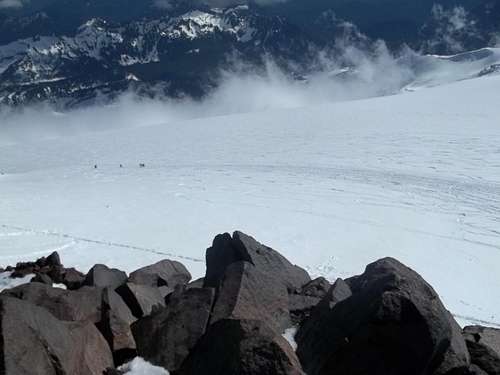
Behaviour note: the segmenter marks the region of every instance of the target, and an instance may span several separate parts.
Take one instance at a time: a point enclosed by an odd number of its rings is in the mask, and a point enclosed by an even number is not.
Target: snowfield
[[[59,251],[64,264],[85,271],[98,262],[130,271],[166,257],[182,261],[197,278],[204,274],[204,253],[216,233],[239,229],[280,251],[293,262],[307,268],[310,273],[334,279],[361,273],[368,262],[392,255],[415,269],[434,286],[447,306],[462,324],[476,322],[500,327],[500,76],[496,75],[386,97],[301,108],[207,118],[159,125],[103,131],[29,142],[0,139],[0,255],[0,267]]]

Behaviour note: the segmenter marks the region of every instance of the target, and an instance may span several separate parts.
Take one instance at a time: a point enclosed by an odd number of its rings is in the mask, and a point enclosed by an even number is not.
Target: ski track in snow
[[[0,200],[0,266],[32,259],[58,249],[65,264],[85,271],[98,262],[129,271],[166,257],[183,261],[196,278],[204,275],[204,252],[216,233],[240,229],[284,253],[290,260],[306,268],[313,276],[322,275],[332,279],[361,273],[367,263],[385,256],[396,257],[419,272],[431,283],[460,322],[500,325],[500,182],[500,77],[491,77],[395,96],[309,108],[272,111],[264,113],[226,116],[134,129],[125,129],[22,143],[0,142]]]

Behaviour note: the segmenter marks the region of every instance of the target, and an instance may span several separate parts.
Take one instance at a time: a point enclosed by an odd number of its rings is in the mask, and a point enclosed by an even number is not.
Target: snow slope
[[[129,271],[166,257],[183,261],[197,278],[204,273],[204,252],[216,233],[240,229],[284,253],[292,261],[305,267],[313,274],[336,278],[361,273],[367,263],[385,256],[394,256],[417,270],[434,286],[446,304],[462,323],[479,321],[492,325],[500,325],[500,105],[500,76],[490,76],[393,96],[302,108],[208,118],[154,126],[89,133],[49,140],[0,144],[0,235],[0,266],[59,251],[65,264],[85,270],[98,261]]]

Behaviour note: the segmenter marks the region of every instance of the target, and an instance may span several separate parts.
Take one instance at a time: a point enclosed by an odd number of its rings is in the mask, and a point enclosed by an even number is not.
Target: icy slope
[[[216,233],[238,229],[248,232],[315,274],[335,278],[361,273],[365,264],[383,256],[393,256],[415,268],[437,289],[450,310],[464,321],[480,320],[500,325],[500,106],[500,76],[491,76],[394,96],[315,107],[203,119],[162,125],[87,134],[29,143],[0,143],[0,232],[0,265],[34,258],[58,249],[65,264],[85,270],[97,261],[129,271],[165,257],[182,260],[197,278],[204,273],[204,251]]]

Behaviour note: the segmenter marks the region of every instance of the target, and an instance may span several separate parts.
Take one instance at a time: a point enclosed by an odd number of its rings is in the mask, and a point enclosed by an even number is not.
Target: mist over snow
[[[489,64],[500,61],[500,53],[494,49],[485,50],[479,58],[467,56],[451,58],[421,55],[407,48],[396,54],[391,53],[382,41],[375,42],[369,52],[348,44],[342,45],[341,54],[324,51],[318,52],[309,67],[309,73],[301,77],[292,77],[269,58],[264,66],[259,68],[240,61],[235,61],[220,74],[220,81],[216,89],[199,101],[187,97],[182,99],[162,98],[155,99],[140,97],[132,92],[126,93],[110,104],[94,105],[66,111],[57,110],[49,105],[11,109],[4,107],[0,109],[0,145],[29,139],[34,140],[51,138],[88,132],[167,123],[196,118],[206,118],[238,113],[262,112],[268,110],[317,106],[328,103],[391,95],[474,77]]]

